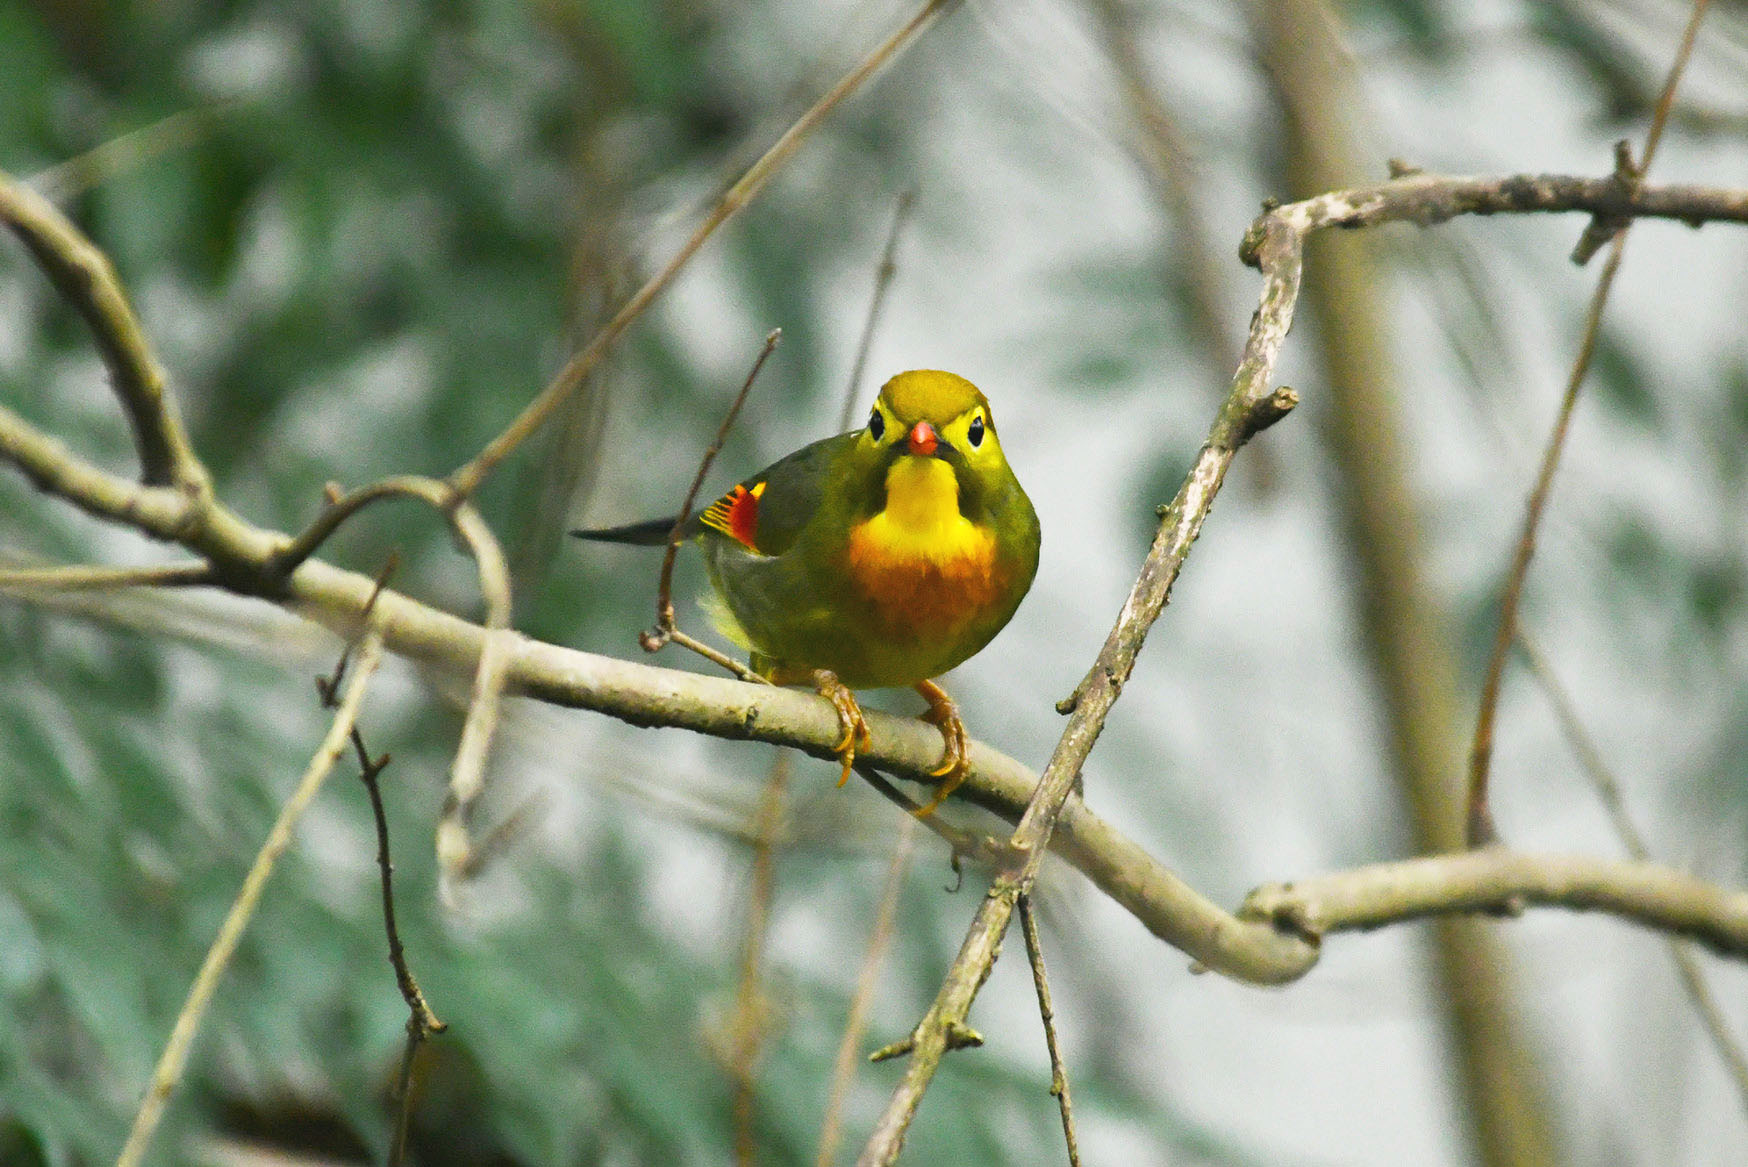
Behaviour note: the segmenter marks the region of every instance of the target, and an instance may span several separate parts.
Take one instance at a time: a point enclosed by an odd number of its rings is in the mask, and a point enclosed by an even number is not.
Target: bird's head
[[[971,382],[953,373],[936,370],[914,370],[895,375],[883,386],[857,442],[858,452],[885,475],[900,461],[910,459],[936,459],[950,467],[958,488],[960,508],[970,514],[979,505],[986,486],[1008,472],[986,396]]]

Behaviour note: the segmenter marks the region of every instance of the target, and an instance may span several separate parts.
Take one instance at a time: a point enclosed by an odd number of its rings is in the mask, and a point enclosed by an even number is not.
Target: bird
[[[921,719],[939,728],[944,744],[934,797],[914,812],[925,817],[944,803],[969,772],[966,730],[955,703],[934,680],[981,651],[1012,618],[1036,576],[1042,534],[1035,510],[1006,459],[987,398],[971,381],[948,371],[921,369],[898,373],[883,384],[863,427],[813,442],[736,485],[679,524],[680,536],[700,544],[714,595],[704,606],[724,635],[750,651],[751,670],[777,685],[810,684],[835,707],[843,733],[834,750],[842,764],[840,788],[871,736],[853,690],[911,687],[928,703]],[[620,526],[572,531],[582,539],[641,545],[667,544],[677,516]]]

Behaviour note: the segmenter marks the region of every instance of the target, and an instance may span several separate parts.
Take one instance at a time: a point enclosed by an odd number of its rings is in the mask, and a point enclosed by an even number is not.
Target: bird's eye
[[[973,418],[967,432],[967,440],[974,449],[981,446],[985,432],[985,424],[981,415]]]
[[[882,440],[885,430],[885,422],[882,414],[876,409],[871,414],[867,428],[870,437],[876,442]]]

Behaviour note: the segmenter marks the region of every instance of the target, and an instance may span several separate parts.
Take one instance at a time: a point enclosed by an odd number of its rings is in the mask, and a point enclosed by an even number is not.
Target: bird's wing
[[[698,515],[702,525],[731,537],[761,555],[780,555],[789,548],[805,525],[818,511],[834,459],[856,438],[854,432],[827,438],[810,444],[737,484]]]

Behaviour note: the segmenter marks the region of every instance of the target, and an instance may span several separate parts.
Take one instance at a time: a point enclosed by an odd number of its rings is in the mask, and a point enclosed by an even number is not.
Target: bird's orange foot
[[[926,679],[913,687],[928,702],[929,708],[921,719],[938,727],[944,739],[945,747],[941,764],[930,775],[942,780],[933,798],[913,813],[920,818],[933,813],[963,781],[969,770],[969,761],[966,731],[955,704],[943,689]]]
[[[842,787],[850,778],[858,747],[868,747],[872,739],[869,727],[851,690],[843,684],[833,672],[822,669],[813,671],[812,679],[818,693],[832,703],[837,712],[843,732],[841,740],[833,747],[843,765],[838,785]]]

